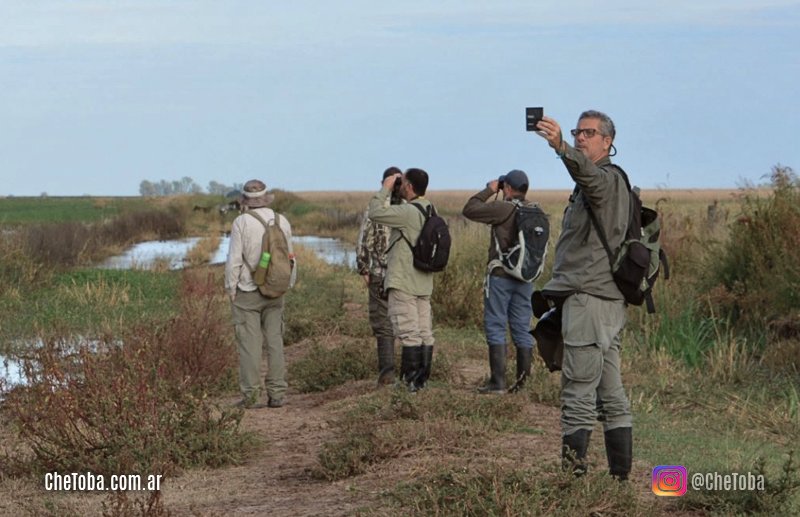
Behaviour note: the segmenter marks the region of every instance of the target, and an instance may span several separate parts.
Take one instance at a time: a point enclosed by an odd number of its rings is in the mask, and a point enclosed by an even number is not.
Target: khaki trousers
[[[388,314],[393,327],[394,335],[404,347],[409,346],[434,345],[434,339],[432,331],[432,317],[430,301],[430,296],[415,296],[396,289],[389,289]]]
[[[232,303],[232,318],[238,345],[239,359],[239,385],[243,397],[256,399],[260,394],[262,385],[260,371],[263,345],[266,340],[268,371],[266,377],[266,390],[269,397],[276,400],[283,397],[287,389],[285,359],[284,361],[283,323],[284,297],[274,299],[266,298],[257,291],[247,292],[238,290],[235,299]]]
[[[564,340],[564,350],[561,399],[562,407],[562,434],[567,436],[580,429],[592,430],[598,418],[603,421],[605,431],[620,427],[631,427],[632,421],[629,402],[622,384],[620,369],[620,333],[626,321],[626,309],[623,301],[604,300],[584,293],[577,293],[568,297],[563,304],[562,329]]]

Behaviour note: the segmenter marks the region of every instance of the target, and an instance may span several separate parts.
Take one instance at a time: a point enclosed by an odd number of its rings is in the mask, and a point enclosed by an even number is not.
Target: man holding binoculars
[[[519,391],[530,373],[533,345],[533,338],[529,332],[532,313],[531,298],[533,290],[533,284],[514,277],[506,272],[499,261],[501,250],[507,250],[517,241],[517,225],[515,216],[518,204],[532,206],[524,200],[530,184],[526,173],[520,170],[513,170],[486,184],[486,188],[472,196],[463,208],[462,214],[470,220],[491,225],[492,237],[489,244],[487,274],[484,291],[484,330],[486,336],[491,374],[489,381],[477,391],[484,394],[501,394],[506,392],[506,328],[510,327],[511,336],[516,348],[516,379],[510,391]],[[501,192],[503,196],[502,200],[488,201]]]

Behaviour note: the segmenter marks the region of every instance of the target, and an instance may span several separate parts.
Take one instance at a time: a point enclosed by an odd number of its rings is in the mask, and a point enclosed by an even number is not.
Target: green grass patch
[[[32,285],[27,292],[15,291],[0,299],[0,311],[3,323],[0,332],[5,339],[26,338],[39,334],[50,335],[56,333],[91,335],[108,332],[115,332],[143,322],[162,322],[175,314],[180,274],[173,272],[158,272],[138,270],[108,270],[93,269],[73,271],[56,275],[50,285]]]
[[[123,197],[87,197],[8,197],[0,199],[0,226],[21,225],[36,223],[65,222],[95,222],[115,216],[126,210],[146,208],[147,202],[144,198],[136,197],[127,198]]]

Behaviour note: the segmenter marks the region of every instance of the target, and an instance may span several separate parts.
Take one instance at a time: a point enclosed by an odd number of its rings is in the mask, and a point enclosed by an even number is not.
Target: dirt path
[[[384,515],[396,514],[397,509],[383,508],[382,493],[400,482],[411,480],[422,464],[441,460],[434,457],[425,457],[424,451],[413,453],[373,466],[364,474],[336,482],[329,482],[315,478],[311,473],[317,465],[317,456],[321,446],[332,434],[330,423],[339,407],[377,389],[396,389],[392,387],[377,388],[372,380],[351,382],[319,393],[299,394],[290,388],[285,406],[277,409],[265,408],[247,410],[242,421],[243,428],[256,434],[261,442],[244,465],[210,470],[193,470],[166,482],[162,492],[164,506],[177,515],[210,515],[333,516],[352,515],[364,507]],[[530,405],[531,427],[541,430],[541,434],[525,435],[522,439],[506,438],[493,445],[498,448],[513,447],[519,449],[519,454],[530,461],[555,460],[560,440],[558,433],[558,408],[540,405]],[[461,373],[468,382],[476,382],[483,372],[465,364]],[[287,348],[287,361],[293,361],[305,354],[305,346],[298,344]],[[235,403],[237,399],[231,398],[223,403]],[[472,390],[472,383],[462,389]]]
[[[245,465],[211,470],[191,471],[167,483],[162,492],[165,506],[177,515],[204,515],[336,516],[351,515],[364,508],[381,515],[401,515],[382,498],[382,493],[399,483],[413,479],[415,472],[426,469],[441,458],[420,451],[373,466],[364,474],[336,482],[321,481],[312,476],[320,446],[332,433],[329,423],[339,405],[376,389],[372,381],[357,381],[321,393],[307,394],[290,394],[288,405],[278,409],[251,409],[244,414],[243,428],[256,433],[263,442]],[[558,408],[533,403],[527,406],[530,427],[537,431],[531,434],[505,435],[490,447],[502,453],[495,456],[490,449],[470,460],[477,467],[484,467],[489,458],[497,457],[498,466],[505,462],[520,461],[528,465],[558,462],[560,441]],[[641,489],[642,497],[654,497],[649,492],[648,466],[637,465],[633,482]],[[594,464],[606,468],[601,438],[592,445],[591,457]]]
[[[253,409],[247,411],[243,420],[243,429],[255,432],[263,442],[245,465],[220,469],[189,472],[167,484],[163,492],[166,507],[180,514],[223,515],[289,515],[300,516],[323,515],[348,515],[365,502],[363,495],[347,491],[345,483],[330,483],[314,479],[311,475],[319,447],[327,436],[329,412],[324,401],[318,400],[319,395],[291,395],[290,403],[279,409]]]

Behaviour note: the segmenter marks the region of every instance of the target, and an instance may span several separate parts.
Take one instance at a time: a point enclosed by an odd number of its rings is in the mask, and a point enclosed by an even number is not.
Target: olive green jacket
[[[402,235],[412,244],[416,243],[424,223],[425,218],[418,208],[409,203],[398,205],[389,205],[387,201],[391,193],[388,189],[383,188],[373,196],[369,203],[368,212],[369,218],[375,223],[383,224],[392,228],[390,240],[387,264],[387,271],[384,283],[384,289],[397,289],[411,295],[418,296],[430,296],[433,289],[433,273],[421,271],[415,268],[413,264],[413,258],[410,246],[403,239]],[[411,202],[420,204],[424,209],[429,206],[430,202],[420,196]]]
[[[586,206],[588,204],[605,231],[610,248],[615,252],[623,241],[628,222],[630,197],[625,181],[607,156],[594,164],[574,147],[566,145],[566,151],[562,160],[576,185],[564,214],[561,233],[556,245],[552,279],[544,287],[545,294],[560,296],[581,292],[611,300],[625,299],[614,282],[608,256],[598,235],[590,220]]]

